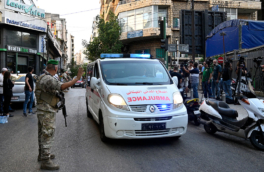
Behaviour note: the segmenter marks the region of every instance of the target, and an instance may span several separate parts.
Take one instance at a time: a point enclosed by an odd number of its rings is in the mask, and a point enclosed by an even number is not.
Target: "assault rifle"
[[[65,103],[64,93],[62,92],[57,93],[56,95],[59,99],[60,100],[57,104],[57,106],[59,109],[60,111],[62,108],[62,112],[65,120],[65,127],[67,127],[67,118],[66,120],[67,116],[67,113]]]

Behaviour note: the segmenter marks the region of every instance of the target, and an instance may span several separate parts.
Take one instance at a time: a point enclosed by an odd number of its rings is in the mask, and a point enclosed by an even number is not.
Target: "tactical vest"
[[[57,103],[60,101],[58,97],[55,95],[48,92],[44,92],[41,88],[40,81],[47,75],[45,74],[42,75],[37,79],[36,84],[35,95],[37,100],[37,104],[42,104],[44,102],[55,108],[56,108]]]

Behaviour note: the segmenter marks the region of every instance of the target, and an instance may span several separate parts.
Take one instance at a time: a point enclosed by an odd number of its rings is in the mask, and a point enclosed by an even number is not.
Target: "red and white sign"
[[[223,64],[224,60],[224,58],[223,57],[219,57],[218,59],[218,63],[221,64]]]

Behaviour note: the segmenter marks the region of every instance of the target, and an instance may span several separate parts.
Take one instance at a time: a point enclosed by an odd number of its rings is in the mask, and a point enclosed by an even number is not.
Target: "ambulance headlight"
[[[173,109],[175,109],[179,107],[183,104],[183,99],[181,94],[179,93],[181,92],[175,92],[173,95],[173,100],[174,102]]]
[[[129,109],[125,101],[122,96],[121,96],[118,94],[110,94],[108,97],[108,102],[113,106],[119,109],[120,109],[124,110],[129,111]]]

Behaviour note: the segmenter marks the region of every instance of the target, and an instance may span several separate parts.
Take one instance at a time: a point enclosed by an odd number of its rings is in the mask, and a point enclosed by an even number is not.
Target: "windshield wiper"
[[[134,84],[138,84],[149,85],[153,85],[153,83],[147,82],[137,82]]]

